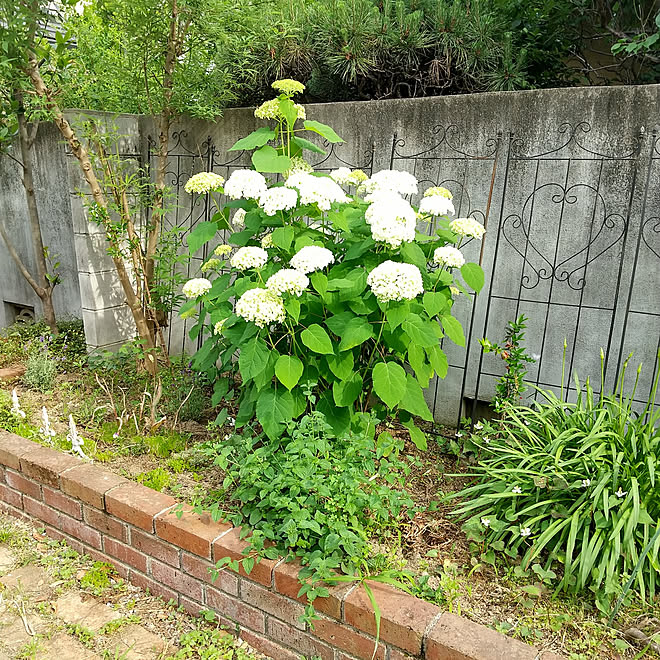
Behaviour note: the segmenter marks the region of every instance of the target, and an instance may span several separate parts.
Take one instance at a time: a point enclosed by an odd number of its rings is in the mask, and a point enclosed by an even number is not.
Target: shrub
[[[657,376],[648,403],[640,415],[633,411],[632,398],[623,393],[625,367],[614,393],[596,395],[588,381],[582,387],[576,377],[577,402],[569,403],[548,392],[543,392],[545,401],[530,407],[508,407],[498,434],[479,441],[483,456],[473,474],[478,482],[454,495],[463,501],[454,513],[466,521],[464,526],[471,539],[483,545],[485,550],[503,551],[510,557],[522,556],[523,569],[542,558],[548,568],[555,560],[564,565],[558,589],[575,592],[587,588],[596,592],[601,602],[621,590],[621,580],[635,575],[635,583],[642,597],[656,594],[660,545],[660,504],[656,482],[660,467],[660,413],[654,405],[658,382]]]
[[[197,174],[185,185],[190,192],[226,193],[232,200],[208,222],[198,223],[187,239],[192,254],[229,225],[229,213],[235,211],[232,222],[240,227],[203,267],[209,278],[193,278],[182,289],[190,299],[179,311],[183,317],[193,316],[201,303],[202,312],[190,336],[207,335],[192,364],[213,382],[215,405],[232,389],[221,373],[239,369],[241,381],[237,427],[256,417],[271,441],[280,437],[291,421],[311,412],[303,390],[305,383],[315,383],[318,408],[338,436],[347,431],[355,414],[371,409],[382,419],[389,413],[398,414],[418,446],[425,447],[425,435],[413,424],[413,416],[433,420],[422,392],[434,374],[445,377],[448,361],[439,344],[443,336],[462,346],[466,342],[461,325],[451,313],[455,295],[465,290],[457,274],[475,291],[483,286],[483,272],[477,264],[467,263],[458,248],[471,238],[481,238],[484,227],[471,218],[448,221],[453,209],[450,191],[435,187],[427,190],[418,211],[403,197],[417,192],[417,179],[405,172],[382,170],[368,179],[364,173],[341,168],[329,176],[309,174],[310,167],[301,159],[302,150],[323,151],[300,134],[319,134],[333,144],[342,140],[329,126],[305,119],[303,129],[293,129],[305,110],[290,98],[304,86],[294,81],[277,81],[272,85],[283,93],[254,111],[257,116],[275,118],[275,129],[263,127],[235,143],[233,150],[255,149],[252,159],[257,170],[236,170],[227,182],[212,173]],[[270,186],[261,172],[286,174],[286,182]],[[416,231],[417,220],[434,223],[431,236]]]
[[[54,384],[57,368],[56,363],[52,357],[45,342],[43,348],[30,351],[26,365],[26,370],[22,378],[25,385],[30,388],[43,392],[51,390]]]

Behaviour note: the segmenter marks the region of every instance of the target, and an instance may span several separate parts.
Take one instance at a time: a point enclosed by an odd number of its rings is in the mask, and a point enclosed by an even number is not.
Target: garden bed
[[[463,487],[469,480],[458,475],[471,469],[470,458],[459,459],[451,450],[459,440],[451,430],[433,429],[436,438],[425,452],[417,450],[407,438],[406,429],[389,428],[393,436],[407,439],[403,454],[410,457],[410,473],[405,486],[414,503],[412,518],[405,518],[394,528],[380,532],[373,540],[374,547],[393,565],[411,571],[416,577],[418,595],[448,611],[545,649],[575,658],[607,658],[634,657],[639,648],[621,632],[637,628],[647,635],[655,633],[659,610],[633,603],[619,615],[617,629],[608,627],[604,616],[587,597],[552,597],[551,589],[538,579],[516,576],[512,568],[497,560],[494,566],[480,560],[456,519],[449,514],[453,508],[439,497]],[[114,372],[112,396],[137,416],[145,389],[153,386],[146,377],[127,367],[94,371],[85,366],[75,364],[58,376],[51,390],[43,393],[26,388],[20,380],[1,383],[0,415],[9,411],[11,390],[15,387],[27,419],[14,431],[39,442],[46,442],[37,432],[42,424],[41,407],[46,406],[56,435],[51,444],[67,452],[68,415],[72,414],[92,458],[105,469],[176,497],[179,501],[204,504],[211,494],[230,514],[236,503],[223,496],[224,471],[211,465],[199,449],[205,442],[221,440],[234,432],[230,410],[224,423],[213,425],[218,410],[211,410],[208,394],[200,383],[201,398],[190,411],[200,422],[180,413],[174,430],[166,420],[150,432],[133,420],[119,431],[115,408],[109,401],[107,383]],[[195,381],[185,363],[175,368],[166,392],[174,415]],[[96,377],[103,378],[107,389],[100,387]],[[156,423],[165,416],[160,411]]]

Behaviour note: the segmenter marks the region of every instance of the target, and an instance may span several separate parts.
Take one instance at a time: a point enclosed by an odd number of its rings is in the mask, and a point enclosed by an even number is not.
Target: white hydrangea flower
[[[453,197],[452,193],[446,188],[437,186],[427,188],[424,193],[424,197],[428,197],[437,196],[444,197],[451,200]]]
[[[467,218],[457,218],[450,223],[450,229],[455,233],[461,236],[472,237],[476,239],[481,239],[486,231],[484,226],[473,218],[469,217]]]
[[[350,168],[346,167],[340,167],[330,172],[330,176],[337,184],[342,185],[346,185],[350,182],[351,172]]]
[[[335,261],[333,253],[327,248],[316,246],[305,246],[298,251],[291,259],[290,264],[293,269],[305,274],[324,269]]]
[[[243,228],[245,225],[245,217],[247,213],[245,209],[240,208],[235,211],[232,219],[232,223],[234,227],[239,228]]]
[[[465,259],[460,250],[452,246],[444,246],[435,249],[433,257],[433,262],[437,265],[445,265],[449,268],[459,268],[464,265]]]
[[[348,183],[352,185],[359,185],[366,181],[367,181],[368,177],[364,171],[360,169],[353,170],[348,178]]]
[[[458,288],[454,286],[450,286],[450,291],[453,297],[454,296],[460,296],[461,292]]]
[[[329,211],[333,202],[349,202],[350,199],[338,184],[329,177],[319,177],[303,172],[299,172],[292,175],[286,180],[285,185],[288,188],[294,188],[298,189],[300,196],[300,203],[306,205],[317,204],[320,210]]]
[[[226,319],[221,319],[223,320],[218,321],[214,324],[214,328],[213,330],[214,334],[219,335],[221,334],[226,321]]]
[[[295,174],[306,173],[311,173],[314,171],[312,166],[305,160],[302,157],[296,156],[290,158],[291,162],[291,168],[284,173],[284,178],[286,179],[290,176]]]
[[[233,199],[258,199],[267,189],[266,181],[263,175],[253,170],[242,169],[234,171],[225,184],[224,191],[227,196]]]
[[[309,285],[309,277],[296,269],[283,269],[270,276],[266,283],[266,288],[271,291],[279,295],[286,292],[299,297]]]
[[[384,242],[393,248],[399,247],[402,242],[414,242],[417,216],[413,208],[406,200],[397,195],[387,194],[378,197],[367,209],[365,213],[365,219],[371,228],[372,238],[376,241]]]
[[[363,190],[367,193],[372,193],[378,190],[383,191],[389,191],[402,195],[415,194],[418,190],[418,183],[416,178],[410,173],[396,170],[382,170],[373,175],[362,184]]]
[[[202,264],[200,271],[205,272],[209,270],[213,270],[217,269],[221,267],[222,263],[219,259],[215,258],[211,258]]]
[[[233,256],[230,261],[231,266],[239,270],[256,269],[262,268],[268,262],[268,254],[263,248],[254,246],[240,247]]]
[[[201,172],[190,177],[183,188],[189,194],[196,193],[201,194],[205,194],[211,191],[221,191],[225,178],[212,172]]]
[[[240,297],[236,304],[235,313],[249,322],[253,322],[257,326],[262,328],[273,323],[283,323],[285,319],[285,311],[284,304],[280,296],[269,290],[261,288],[255,288],[247,291]]]
[[[272,237],[272,232],[268,232],[261,237],[260,242],[262,248],[264,249],[271,248],[275,247]]]
[[[219,244],[214,250],[214,255],[221,257],[225,256],[231,253],[233,248],[229,245],[225,244]]]
[[[452,200],[442,196],[429,196],[422,199],[419,205],[419,211],[422,213],[434,216],[445,216],[451,214],[452,216],[455,212],[454,206]]]
[[[280,110],[279,99],[275,98],[263,103],[255,109],[254,113],[255,117],[262,119],[279,119],[283,117]],[[301,120],[306,120],[306,112],[304,107],[299,104],[295,103],[293,104],[297,111],[297,118]]]
[[[195,298],[208,292],[211,288],[212,284],[207,278],[194,278],[185,283],[181,291],[189,298]]]
[[[281,79],[273,82],[271,85],[272,88],[283,93],[287,95],[293,95],[301,93],[305,90],[305,85],[295,80],[291,79]]]
[[[285,187],[277,187],[266,190],[259,198],[259,204],[266,214],[273,217],[279,211],[284,210],[288,210],[295,207],[298,200],[298,193],[293,189]]]
[[[388,260],[379,265],[370,272],[367,278],[367,282],[379,302],[411,300],[424,292],[423,286],[422,275],[418,267],[412,264],[394,262]]]

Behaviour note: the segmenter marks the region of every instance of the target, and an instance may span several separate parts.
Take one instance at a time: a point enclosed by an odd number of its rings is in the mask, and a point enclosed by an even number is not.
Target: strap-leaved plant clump
[[[187,240],[192,254],[221,231],[233,228],[227,244],[220,244],[203,267],[204,276],[190,281],[183,288],[190,300],[181,309],[182,316],[192,316],[201,303],[201,312],[190,336],[206,335],[193,363],[215,382],[214,404],[233,393],[233,372],[238,369],[241,380],[237,427],[256,417],[269,438],[281,437],[289,422],[307,413],[308,400],[303,393],[304,384],[314,383],[318,397],[317,406],[337,434],[357,425],[367,410],[384,417],[397,414],[418,447],[426,446],[426,438],[413,419],[433,420],[422,392],[435,373],[442,378],[447,374],[447,358],[439,344],[444,335],[460,346],[466,343],[461,325],[451,312],[455,295],[466,292],[462,283],[479,292],[485,279],[479,265],[466,262],[459,248],[464,241],[483,237],[484,227],[472,218],[448,219],[454,212],[450,191],[435,186],[426,190],[417,210],[406,198],[419,192],[416,178],[405,171],[384,170],[367,177],[364,172],[341,167],[328,175],[314,172],[302,157],[305,150],[323,154],[323,150],[307,137],[320,136],[330,143],[343,142],[331,127],[305,118],[305,109],[291,98],[305,87],[294,80],[273,82],[280,95],[256,109],[255,115],[272,123],[239,140],[231,150],[252,150],[253,169],[235,170],[227,180],[208,171],[194,175],[185,186],[193,194],[211,193],[218,209],[211,221],[199,223]],[[435,223],[433,235],[418,233],[417,224],[425,221]],[[220,208],[217,195],[224,193],[231,200]]]

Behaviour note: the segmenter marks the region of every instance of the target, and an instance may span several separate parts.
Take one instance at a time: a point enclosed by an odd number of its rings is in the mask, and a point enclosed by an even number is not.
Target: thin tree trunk
[[[79,140],[44,82],[40,73],[38,61],[34,52],[30,51],[28,55],[28,63],[25,72],[30,79],[37,95],[44,101],[46,106],[52,113],[54,122],[69,145],[73,154],[79,162],[84,177],[90,189],[94,202],[102,209],[104,213],[108,213],[108,204],[95,173],[92,163],[84,146]],[[135,292],[121,255],[114,254],[112,258],[129,307],[133,316],[138,334],[144,343],[144,349],[147,355],[146,364],[147,370],[152,374],[157,372],[157,364],[154,352],[155,346],[149,326],[140,301]]]
[[[47,278],[48,272],[37,204],[35,195],[32,156],[31,152],[36,132],[31,136],[29,132],[23,111],[21,94],[17,93],[16,97],[19,104],[18,120],[19,136],[23,174],[23,184],[25,191],[30,227],[31,238],[35,254],[37,269],[39,289],[34,289],[41,301],[45,320],[53,334],[58,334],[56,319],[52,298],[54,284]]]

